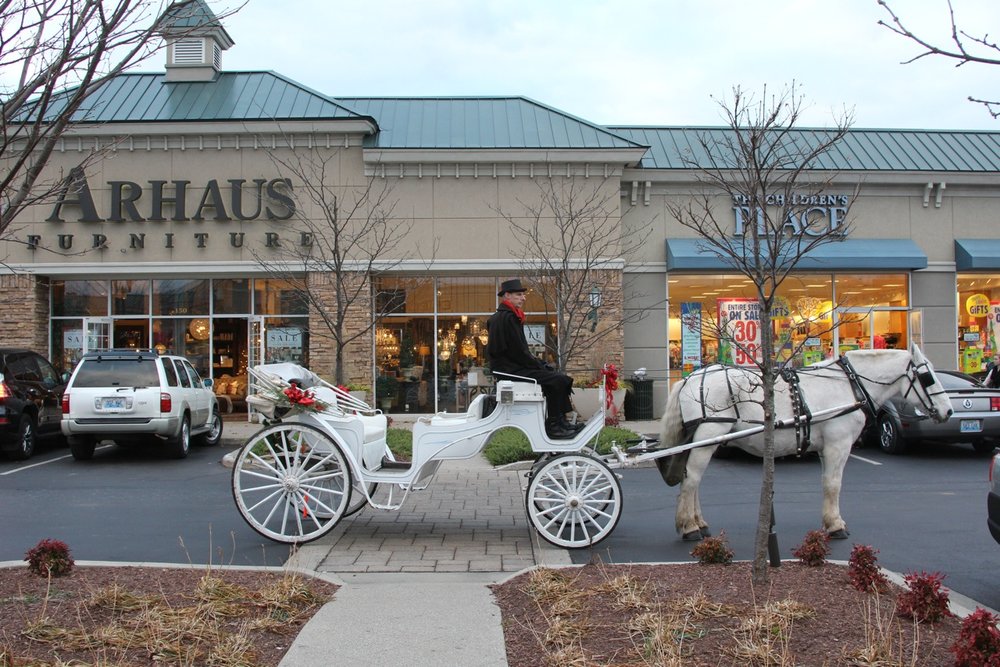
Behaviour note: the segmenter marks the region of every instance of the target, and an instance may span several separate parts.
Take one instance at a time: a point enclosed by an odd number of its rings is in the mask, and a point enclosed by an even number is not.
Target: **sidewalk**
[[[480,455],[469,460],[444,462],[432,483],[424,490],[412,492],[400,510],[391,512],[367,508],[341,522],[332,532],[304,546],[286,565],[342,585],[337,594],[303,629],[281,663],[281,667],[305,667],[320,664],[378,665],[390,664],[503,666],[507,664],[500,614],[488,587],[536,565],[555,567],[572,565],[568,552],[543,541],[530,526],[523,504],[527,485],[524,466],[495,469]],[[225,445],[238,446],[261,427],[254,423],[226,421],[223,438]],[[622,423],[624,427],[643,434],[658,432],[658,421]],[[416,419],[409,415],[394,418],[394,427],[407,428]]]

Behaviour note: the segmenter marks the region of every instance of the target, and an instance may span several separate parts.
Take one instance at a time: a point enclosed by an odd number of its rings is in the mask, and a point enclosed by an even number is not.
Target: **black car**
[[[971,443],[976,451],[983,454],[991,453],[1000,439],[1000,390],[986,387],[974,377],[960,372],[936,370],[936,375],[946,391],[953,407],[953,413],[947,421],[938,423],[900,397],[893,398],[884,404],[879,411],[877,425],[870,433],[871,440],[886,453],[899,454],[904,453],[910,443],[924,440],[931,441],[959,443]]]
[[[61,404],[65,381],[45,358],[34,352],[23,349],[0,348],[0,448],[8,457],[19,460],[27,459],[34,453],[36,440],[41,437],[61,437]]]

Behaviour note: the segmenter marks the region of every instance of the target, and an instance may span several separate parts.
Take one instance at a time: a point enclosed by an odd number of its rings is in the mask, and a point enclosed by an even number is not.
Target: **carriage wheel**
[[[365,507],[368,503],[367,497],[373,497],[378,488],[378,483],[369,483],[367,486],[368,496],[366,497],[360,486],[359,480],[354,480],[353,484],[350,504],[344,512],[344,517],[350,517]]]
[[[621,486],[617,476],[605,463],[589,456],[577,454],[564,454],[548,459],[535,473],[530,480],[526,496],[526,510],[531,523],[546,541],[563,548],[581,548],[595,545],[609,535],[616,525],[621,515],[622,499]]]
[[[238,453],[233,470],[232,487],[234,499],[241,514],[254,530],[266,537],[283,543],[305,543],[320,537],[334,527],[350,507],[352,480],[349,464],[339,445],[317,427],[296,423],[277,423],[263,429],[250,438]]]

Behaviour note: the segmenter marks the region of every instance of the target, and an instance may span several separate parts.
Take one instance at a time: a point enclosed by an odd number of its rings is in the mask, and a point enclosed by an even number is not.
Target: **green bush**
[[[491,437],[484,450],[484,455],[491,465],[498,466],[521,461],[533,461],[538,455],[532,451],[528,438],[520,430],[510,427],[497,430]],[[606,427],[601,430],[596,440],[596,449],[599,454],[608,454],[611,450],[611,442],[616,442],[624,449],[624,440],[635,439],[639,437],[636,433],[630,430],[617,427]]]

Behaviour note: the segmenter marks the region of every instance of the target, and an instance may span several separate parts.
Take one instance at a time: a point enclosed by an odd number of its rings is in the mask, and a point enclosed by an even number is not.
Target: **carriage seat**
[[[352,414],[351,417],[363,424],[364,434],[364,442],[369,443],[384,439],[387,431],[387,418],[381,414],[374,415]],[[329,405],[335,410],[353,410],[352,406],[344,404],[334,389],[326,386],[320,386],[312,389],[316,398]]]

